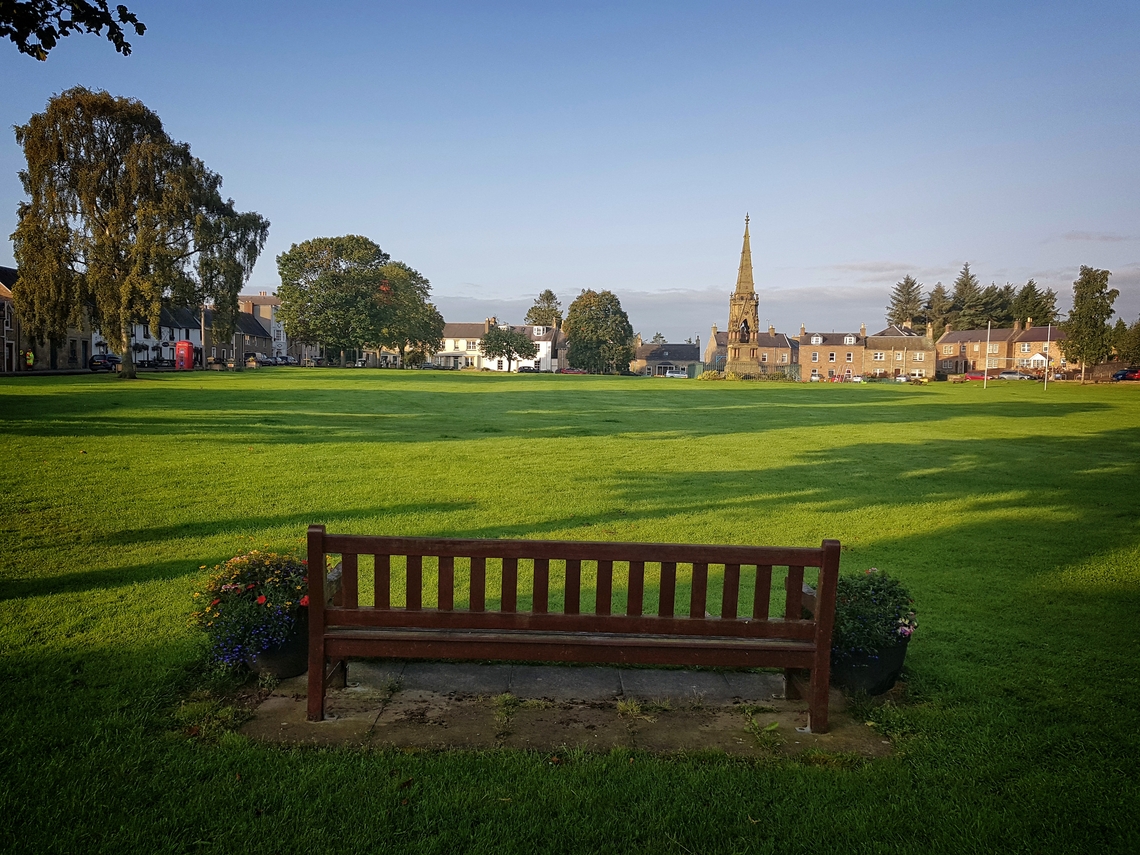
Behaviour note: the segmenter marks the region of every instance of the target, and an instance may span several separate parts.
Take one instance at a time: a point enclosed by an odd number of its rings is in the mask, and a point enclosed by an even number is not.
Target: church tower
[[[736,287],[730,299],[727,350],[725,371],[745,375],[756,375],[759,371],[756,337],[759,330],[758,319],[758,297],[755,293],[748,226],[749,218],[746,214],[744,236]]]

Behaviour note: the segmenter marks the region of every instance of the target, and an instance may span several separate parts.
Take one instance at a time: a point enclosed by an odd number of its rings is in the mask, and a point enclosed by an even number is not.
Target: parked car
[[[95,354],[89,360],[89,369],[94,372],[103,371],[118,371],[122,361],[121,358],[113,354]]]
[[[435,364],[430,362],[426,362],[419,365],[419,369],[424,370],[435,370],[438,366]]]
[[[973,371],[965,373],[964,377],[965,380],[985,380],[986,376],[985,372],[979,371]]]
[[[1007,370],[1000,372],[997,376],[998,379],[1007,380],[1034,380],[1038,379],[1035,375],[1016,370]]]
[[[667,378],[676,378],[687,379],[688,375],[686,371],[680,370],[667,370],[664,376]]]
[[[274,358],[277,365],[298,365],[297,360],[295,357],[288,355],[279,355]]]
[[[564,368],[560,370],[560,373],[565,374],[587,374],[586,370],[578,368],[574,368]]]
[[[537,367],[529,366],[519,366],[516,373],[539,373],[539,369]]]
[[[1115,372],[1112,376],[1112,381],[1125,381],[1140,380],[1140,368],[1129,368]]]

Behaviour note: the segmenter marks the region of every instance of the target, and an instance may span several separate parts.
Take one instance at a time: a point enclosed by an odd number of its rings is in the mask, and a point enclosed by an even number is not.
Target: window
[[[1020,345],[1020,351],[1023,353],[1031,353],[1031,344],[1028,342],[1022,342]]]
[[[952,355],[954,352],[954,345],[943,345],[943,355]]]
[[[851,345],[855,344],[857,338],[853,335],[847,335],[844,339],[844,344]]]
[[[503,368],[503,360],[498,358],[497,363],[497,370],[502,370]]]
[[[976,343],[975,342],[973,346],[973,350],[975,353],[979,352],[980,348],[980,344]]]
[[[11,329],[11,306],[5,302],[4,307],[4,329]]]
[[[834,352],[830,352],[828,362],[832,363],[836,362],[836,353]]]
[[[817,345],[822,344],[822,336],[817,334],[811,337],[810,344]]]
[[[1042,346],[1042,352],[1044,353],[1048,353],[1049,351],[1049,347],[1050,343],[1049,342],[1045,342]]]
[[[914,352],[912,359],[915,362],[923,362],[925,359],[925,352]]]
[[[898,361],[902,361],[903,359],[903,352],[899,351],[895,353],[895,360]]]
[[[785,364],[788,362],[789,356],[787,353],[782,353],[780,356],[780,362]]]
[[[1027,358],[1018,358],[1017,363],[1018,367],[1024,368],[1026,367],[1030,367],[1032,360]]]
[[[818,352],[813,351],[811,356],[811,360],[814,364],[815,363],[819,361],[819,356]]]
[[[280,328],[275,328],[274,330],[273,337],[275,341],[280,341],[282,337],[282,332]]]
[[[212,346],[211,349],[211,358],[216,358],[217,356],[217,350],[216,346]]]
[[[995,368],[999,367],[999,360],[996,358],[988,357],[986,361],[987,363],[986,368]]]
[[[997,354],[999,351],[999,345],[996,343],[991,343],[987,345],[987,354]]]
[[[149,326],[143,326],[143,339],[147,339],[151,338],[149,328]]]
[[[873,352],[873,361],[880,362],[885,361],[885,352]]]
[[[768,354],[769,353],[766,352],[762,353],[760,359],[761,363],[766,363],[768,360]]]
[[[849,363],[853,363],[853,352],[847,352],[846,355],[846,362]]]

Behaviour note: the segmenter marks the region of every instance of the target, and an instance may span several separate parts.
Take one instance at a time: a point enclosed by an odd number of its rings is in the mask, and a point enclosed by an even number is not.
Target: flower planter
[[[838,664],[833,663],[831,673],[831,684],[854,691],[863,691],[870,695],[880,695],[890,690],[895,684],[902,670],[909,638],[905,636],[897,646],[880,650],[877,656],[848,657]]]
[[[283,679],[299,676],[308,670],[309,629],[307,609],[302,609],[294,626],[282,643],[266,650],[255,656],[247,656],[245,661],[250,670],[260,675]]]

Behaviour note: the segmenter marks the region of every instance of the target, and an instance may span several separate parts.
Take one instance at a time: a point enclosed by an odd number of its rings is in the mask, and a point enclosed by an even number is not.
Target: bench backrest
[[[727,636],[815,641],[831,637],[840,548],[838,541],[826,540],[817,548],[566,541],[412,538],[328,534],[318,524],[307,531],[310,576],[327,566],[329,556],[340,556],[341,589],[336,606],[326,602],[327,597],[310,597],[310,620],[324,626],[520,629]],[[812,616],[804,616],[804,570],[819,570]],[[785,568],[783,606],[777,615],[769,615],[774,571]],[[360,556],[372,556],[371,603],[361,604]],[[689,588],[687,609],[675,607],[678,576]],[[619,583],[624,582],[624,605],[614,609],[615,564]],[[488,610],[488,570],[499,596]],[[657,594],[646,604],[646,575],[655,583]],[[393,589],[403,588],[403,605],[393,604]],[[719,601],[719,615],[707,614],[707,604]],[[583,587],[583,563],[593,589]],[[710,599],[709,582],[720,587]],[[434,591],[424,588],[435,577]],[[403,585],[394,577],[402,569]],[[425,596],[435,604],[425,608]]]

